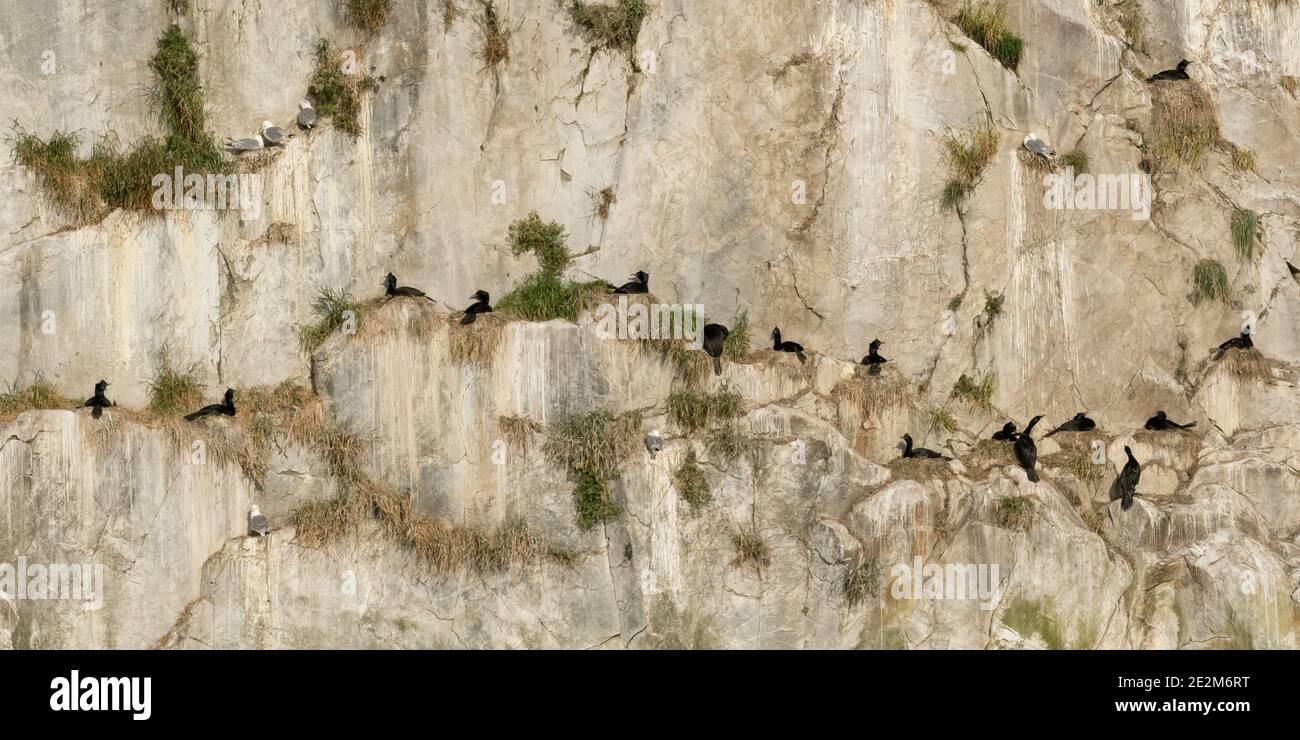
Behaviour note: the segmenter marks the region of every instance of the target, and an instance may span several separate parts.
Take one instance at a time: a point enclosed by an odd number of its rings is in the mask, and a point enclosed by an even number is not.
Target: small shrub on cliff
[[[624,460],[632,454],[639,442],[640,415],[634,412],[615,415],[603,409],[584,414],[572,416],[548,428],[544,452],[553,463],[565,467],[575,484],[574,497],[579,527],[587,529],[619,514],[621,509],[612,499],[609,482],[616,475]]]
[[[378,90],[378,83],[371,75],[345,74],[343,54],[332,51],[329,40],[321,39],[318,44],[316,54],[316,65],[307,91],[319,116],[331,118],[336,126],[355,137],[361,134],[360,114],[365,92]]]
[[[867,599],[874,596],[880,587],[881,575],[881,570],[878,562],[874,559],[861,561],[847,565],[841,574],[838,584],[838,589],[847,606],[852,608],[860,604]]]
[[[500,64],[509,60],[509,41],[510,33],[501,27],[498,15],[493,0],[488,0],[484,4],[482,15],[475,20],[480,32],[481,38],[477,56],[483,63],[485,68],[494,69]]]
[[[1221,301],[1227,304],[1230,300],[1230,290],[1226,271],[1222,264],[1215,260],[1207,259],[1198,262],[1193,269],[1192,281],[1193,285],[1191,299],[1194,305],[1199,305],[1207,301]]]
[[[391,0],[345,0],[345,18],[348,24],[356,28],[369,36],[377,34],[388,20],[391,10]]]
[[[751,564],[760,570],[770,564],[770,550],[756,529],[736,527],[730,535],[735,556],[730,565],[736,566]]]
[[[50,384],[39,376],[25,389],[12,388],[8,393],[0,393],[0,421],[7,421],[26,411],[36,410],[74,409],[78,404],[73,400],[63,396]]]
[[[1254,246],[1262,239],[1263,233],[1258,214],[1251,210],[1238,208],[1234,210],[1231,220],[1231,228],[1232,240],[1239,258],[1244,261],[1249,261],[1253,258]]]
[[[740,415],[743,410],[743,397],[737,392],[730,389],[724,389],[714,393],[698,392],[686,390],[677,390],[672,392],[667,400],[668,415],[671,420],[688,433],[700,430],[715,422],[730,420]]]
[[[949,134],[942,141],[944,156],[951,177],[945,184],[942,201],[945,207],[956,208],[975,189],[984,170],[997,154],[998,135],[991,127],[985,126],[968,131],[963,135]]]
[[[1220,140],[1220,128],[1213,102],[1208,93],[1194,81],[1188,80],[1177,84],[1157,83],[1151,87],[1152,102],[1151,127],[1148,139],[1148,161],[1153,172],[1172,172],[1183,169],[1197,170],[1203,165],[1207,151]]]
[[[712,500],[705,473],[699,464],[693,448],[687,454],[682,463],[673,474],[674,484],[679,496],[690,506],[692,514],[697,513]]]
[[[646,0],[614,0],[613,4],[600,4],[583,0],[571,0],[568,10],[570,17],[587,40],[598,48],[626,51],[630,57],[634,50],[643,21],[648,11]]]
[[[998,525],[1005,528],[1014,529],[1028,530],[1032,523],[1035,503],[1033,499],[1027,496],[1003,496],[996,501],[995,508],[995,517]]]
[[[359,326],[362,309],[346,291],[322,287],[312,305],[312,316],[316,320],[299,328],[299,337],[300,345],[304,351],[313,352],[338,328],[350,322],[354,330]]]
[[[1062,168],[1072,168],[1076,175],[1088,172],[1089,161],[1087,155],[1083,151],[1076,149],[1061,156],[1059,161]]]
[[[966,403],[975,408],[987,410],[992,408],[992,398],[996,381],[996,372],[990,371],[983,374],[977,374],[973,376],[961,375],[952,390],[951,396]]]
[[[989,54],[1010,70],[1016,70],[1023,51],[1024,43],[1021,38],[1008,30],[1005,15],[1005,7],[1000,3],[983,0],[979,2],[967,2],[957,13],[953,21],[967,36],[987,50]]]
[[[203,388],[198,379],[198,373],[195,367],[182,368],[173,365],[168,351],[165,347],[157,356],[152,376],[148,382],[149,402],[149,412],[159,416],[172,416],[193,411],[200,406],[203,399]]]
[[[601,281],[577,282],[566,279],[563,275],[573,258],[565,244],[566,234],[562,225],[554,222],[543,222],[535,211],[528,216],[511,224],[508,231],[511,250],[516,257],[531,252],[538,260],[539,270],[529,275],[497,304],[497,310],[528,321],[545,321],[558,318],[574,321],[578,315],[604,287]]]

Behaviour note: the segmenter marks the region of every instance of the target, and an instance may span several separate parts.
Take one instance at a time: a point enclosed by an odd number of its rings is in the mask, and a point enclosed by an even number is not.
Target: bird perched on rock
[[[248,516],[248,532],[250,536],[259,536],[264,537],[269,534],[269,524],[267,519],[260,511],[258,506],[253,504]]]
[[[253,137],[236,139],[229,137],[225,140],[225,147],[237,154],[242,154],[247,152],[260,150],[264,149],[264,140],[260,134]]]
[[[96,383],[93,396],[83,404],[87,407],[92,407],[92,416],[95,418],[101,418],[103,409],[115,405],[105,396],[105,391],[109,384],[106,380],[102,380]]]
[[[1187,67],[1193,62],[1184,59],[1179,62],[1176,69],[1163,71],[1154,75],[1147,79],[1148,83],[1159,81],[1168,81],[1187,80],[1191,78],[1186,71]]]
[[[713,360],[713,365],[715,376],[721,376],[721,364],[720,360],[725,347],[725,342],[729,334],[729,328],[719,324],[705,324],[703,331],[703,347],[706,352]]]
[[[662,450],[662,439],[657,429],[651,431],[644,439],[645,446],[653,460],[657,453]]]
[[[1033,428],[1043,417],[1039,415],[1032,418],[1022,433],[1017,435],[1014,444],[1014,454],[1021,467],[1025,469],[1028,480],[1032,482],[1038,482],[1039,478],[1035,470],[1037,452],[1035,443],[1031,435]]]
[[[184,417],[185,421],[194,421],[205,416],[216,415],[234,416],[236,412],[234,401],[234,397],[235,393],[233,389],[227,387],[222,403],[208,405]]]
[[[390,299],[396,297],[419,297],[434,302],[432,298],[430,298],[422,291],[412,287],[404,286],[398,287],[395,275],[390,272],[385,277],[384,284],[387,298]]]
[[[1133,498],[1136,493],[1136,488],[1140,479],[1141,469],[1130,448],[1126,445],[1124,449],[1128,459],[1117,480],[1118,492],[1122,501],[1121,506],[1124,511],[1132,508]]]
[[[902,437],[904,444],[904,448],[902,454],[902,458],[922,458],[929,459],[950,460],[952,459],[934,451],[923,447],[913,448],[913,440],[910,434],[905,433]]]
[[[1056,152],[1045,142],[1032,132],[1024,139],[1023,144],[1026,149],[1035,154],[1049,160],[1055,158]]]
[[[492,312],[493,310],[490,304],[490,296],[488,292],[482,290],[478,290],[470,297],[474,302],[465,310],[465,314],[461,319],[459,323],[463,325],[471,324],[475,321],[478,314]]]
[[[276,126],[270,121],[263,121],[261,125],[261,136],[267,146],[284,146],[293,135],[285,132],[280,127]]]
[[[311,130],[316,124],[318,116],[317,112],[314,108],[309,100],[304,99],[299,102],[299,112],[296,119],[297,125],[304,130]]]
[[[880,366],[890,361],[880,356],[880,347],[885,344],[878,339],[871,339],[870,345],[867,345],[867,355],[862,360],[862,364],[868,365],[872,372],[880,372]]]
[[[1044,437],[1049,437],[1059,432],[1065,431],[1072,432],[1080,432],[1093,430],[1096,426],[1095,421],[1087,417],[1085,412],[1078,412],[1069,420],[1051,431]]]
[[[1243,329],[1239,336],[1228,340],[1218,346],[1213,359],[1218,360],[1230,349],[1248,349],[1253,348],[1253,341],[1249,330]]]
[[[1018,435],[1016,431],[1016,424],[1012,421],[1007,421],[999,431],[995,432],[992,436],[992,440],[1005,441],[1014,441]]]
[[[612,293],[619,294],[643,294],[648,293],[648,282],[649,274],[643,271],[637,271],[634,275],[634,280],[626,283],[614,289]]]
[[[778,352],[795,353],[801,363],[806,362],[803,345],[790,341],[782,341],[781,335],[779,327],[775,327],[771,335],[773,342],[773,349]]]
[[[1195,426],[1197,422],[1193,422],[1186,424],[1180,424],[1168,419],[1164,410],[1158,410],[1155,415],[1147,420],[1144,428],[1148,430],[1178,430],[1189,429]]]

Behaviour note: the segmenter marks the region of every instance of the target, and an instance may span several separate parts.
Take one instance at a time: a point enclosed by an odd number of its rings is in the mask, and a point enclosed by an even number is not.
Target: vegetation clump
[[[1237,208],[1233,213],[1231,220],[1231,228],[1232,240],[1239,258],[1244,261],[1250,261],[1253,257],[1256,243],[1262,241],[1263,231],[1258,214],[1252,210]]]
[[[1034,510],[1034,500],[1027,496],[1003,496],[997,500],[995,507],[995,515],[997,523],[1004,528],[1028,530],[1032,523]]]
[[[679,496],[689,505],[693,514],[697,513],[711,502],[712,498],[705,473],[699,464],[694,450],[690,449],[681,464],[674,473],[674,484]]]
[[[1230,303],[1230,290],[1226,271],[1222,264],[1216,260],[1205,259],[1198,262],[1193,268],[1191,300],[1193,304],[1198,306],[1207,301],[1220,301],[1224,303]]]
[[[326,287],[320,289],[312,305],[313,322],[299,328],[299,339],[301,348],[308,353],[313,352],[338,328],[348,326],[353,330],[359,327],[363,308],[347,292]]]
[[[378,91],[378,81],[371,75],[360,75],[353,69],[351,75],[345,67],[346,56],[342,53],[334,51],[327,39],[320,39],[316,51],[316,65],[308,87],[308,94],[319,117],[332,119],[336,126],[356,138],[362,133],[360,116],[364,93]]]
[[[543,222],[535,210],[526,217],[511,224],[508,231],[510,249],[515,256],[532,252],[539,264],[539,270],[525,277],[513,290],[497,303],[497,310],[527,321],[545,321],[558,318],[574,321],[581,310],[590,305],[592,298],[605,287],[601,281],[579,282],[566,279],[563,274],[573,259],[565,243],[566,233],[562,225],[554,222]]]
[[[391,11],[391,0],[345,0],[345,18],[348,24],[370,36],[376,35],[382,28],[389,18]]]
[[[852,608],[860,604],[877,592],[880,586],[881,576],[881,569],[878,562],[874,559],[860,561],[846,566],[839,579],[838,588],[848,607]]]
[[[974,191],[985,169],[997,153],[998,135],[991,127],[983,126],[961,134],[949,133],[942,141],[944,159],[948,167],[950,176],[945,185],[942,198],[943,205],[948,208],[957,208]]]
[[[702,429],[716,422],[734,419],[743,412],[743,397],[737,392],[728,388],[713,393],[679,390],[673,391],[668,398],[667,406],[669,419],[689,434]]]
[[[613,4],[600,4],[583,0],[571,0],[568,9],[570,17],[583,35],[593,46],[610,50],[620,50],[632,57],[642,24],[648,10],[646,0],[614,0]]]
[[[731,564],[735,566],[750,564],[761,570],[770,564],[770,550],[756,529],[750,528],[736,527],[730,535],[735,556]]]
[[[1016,71],[1023,52],[1024,42],[1020,37],[1008,30],[1004,5],[987,0],[981,0],[977,2],[968,2],[959,9],[953,21],[967,36],[980,45],[1004,66],[1012,71]]]
[[[621,508],[612,499],[609,483],[617,474],[624,460],[634,452],[639,441],[640,415],[634,412],[615,415],[603,409],[569,417],[548,429],[543,451],[552,462],[565,468],[575,483],[574,498],[580,528],[587,529],[620,514]]]

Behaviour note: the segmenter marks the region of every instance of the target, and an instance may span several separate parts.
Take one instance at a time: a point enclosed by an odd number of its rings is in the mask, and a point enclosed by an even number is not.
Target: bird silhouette
[[[1186,80],[1190,78],[1185,69],[1193,62],[1184,59],[1179,62],[1176,69],[1162,71],[1148,78],[1146,82],[1151,83],[1157,81],[1167,81]]]
[[[422,291],[416,288],[405,286],[398,287],[395,275],[390,272],[385,277],[384,283],[387,299],[398,297],[419,297],[434,302],[432,298],[430,298]]]
[[[1133,504],[1133,498],[1136,493],[1136,489],[1140,479],[1141,471],[1140,465],[1129,447],[1125,445],[1124,449],[1128,459],[1118,478],[1118,484],[1122,501],[1121,506],[1124,511],[1131,508]]]
[[[1148,430],[1180,430],[1189,429],[1195,426],[1197,422],[1193,422],[1186,424],[1180,424],[1168,419],[1164,410],[1159,410],[1153,416],[1146,421],[1144,428]]]
[[[1238,337],[1231,338],[1218,346],[1213,359],[1217,361],[1230,349],[1252,349],[1254,345],[1249,330],[1243,330]]]
[[[470,298],[475,301],[465,310],[465,314],[461,319],[459,323],[463,325],[471,324],[475,321],[478,314],[483,313],[489,313],[493,311],[490,305],[490,296],[488,292],[481,290],[477,290]]]
[[[100,380],[95,386],[94,395],[83,404],[87,407],[92,407],[92,414],[93,418],[101,418],[103,409],[115,405],[105,396],[105,391],[109,384],[106,380]]]
[[[992,436],[992,440],[1005,441],[1014,441],[1018,435],[1016,431],[1016,425],[1014,421],[1007,421],[999,431],[995,432]]]
[[[905,433],[902,437],[904,443],[903,458],[922,458],[929,459],[950,460],[952,459],[934,451],[923,447],[913,448],[913,440],[910,434]]]
[[[1039,415],[1032,418],[1024,430],[1016,437],[1014,445],[1014,454],[1021,467],[1025,469],[1029,481],[1038,482],[1039,478],[1035,470],[1037,452],[1035,443],[1031,435],[1033,428],[1043,417]]]
[[[619,294],[643,294],[648,293],[648,284],[649,274],[643,271],[637,271],[634,275],[634,280],[626,283],[614,289],[612,293]]]
[[[1086,412],[1078,412],[1075,416],[1061,425],[1049,432],[1045,437],[1049,437],[1063,431],[1075,432],[1090,431],[1096,427],[1096,422],[1086,417]]]
[[[721,364],[720,359],[724,350],[726,338],[729,334],[729,328],[719,324],[705,324],[703,331],[703,347],[708,355],[712,358],[715,376],[721,376]]]
[[[773,348],[777,352],[795,353],[801,363],[806,362],[803,345],[790,341],[782,341],[779,327],[775,327],[772,332]]]
[[[227,387],[222,403],[207,405],[183,418],[187,421],[194,421],[205,416],[216,415],[234,416],[236,412],[234,401],[235,390]]]

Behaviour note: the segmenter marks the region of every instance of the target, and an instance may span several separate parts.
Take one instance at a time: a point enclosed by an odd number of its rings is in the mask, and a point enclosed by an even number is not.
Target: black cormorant
[[[220,415],[233,416],[237,413],[234,403],[234,390],[228,387],[225,392],[223,402],[218,404],[212,404],[205,406],[199,410],[185,416],[184,419],[188,421],[193,421],[205,416],[214,415]]]
[[[1086,412],[1079,412],[1069,420],[1051,431],[1044,437],[1049,437],[1059,432],[1066,431],[1073,432],[1090,431],[1096,427],[1096,422],[1086,417]]]
[[[1005,441],[1013,441],[1017,438],[1016,425],[1013,421],[1007,421],[999,431],[995,432],[992,436],[992,440]]]
[[[1177,80],[1186,80],[1190,78],[1185,69],[1193,62],[1184,59],[1178,64],[1176,69],[1163,71],[1147,79],[1147,83],[1164,80],[1172,81]]]
[[[404,286],[398,287],[395,275],[391,272],[386,275],[384,283],[386,290],[386,294],[388,298],[402,296],[417,297],[421,297],[433,302],[433,299],[428,297],[423,291],[412,287]]]
[[[1039,478],[1035,470],[1037,452],[1036,447],[1031,435],[1032,429],[1043,417],[1039,415],[1034,417],[1020,434],[1016,438],[1014,445],[1014,453],[1017,460],[1025,470],[1029,481],[1038,482]]]
[[[782,341],[779,327],[775,327],[772,333],[773,349],[776,351],[796,354],[802,364],[806,362],[806,358],[803,346],[796,342]]]
[[[638,271],[633,275],[636,279],[626,283],[614,289],[612,293],[619,294],[643,294],[648,293],[648,282],[649,274],[643,271]]]
[[[1196,421],[1186,424],[1180,424],[1168,419],[1164,410],[1158,410],[1155,415],[1148,419],[1145,424],[1145,429],[1150,430],[1180,430],[1192,428],[1196,425]]]
[[[716,377],[721,375],[721,364],[720,359],[724,349],[726,339],[729,334],[729,329],[723,325],[715,324],[705,324],[703,331],[703,347],[708,355],[713,358],[713,366]]]
[[[94,395],[85,402],[84,406],[93,407],[92,416],[99,419],[102,415],[103,409],[115,405],[105,396],[105,391],[109,384],[106,380],[100,380],[95,386]]]
[[[1122,502],[1122,509],[1127,510],[1131,508],[1138,483],[1140,479],[1141,469],[1130,448],[1126,445],[1124,449],[1128,459],[1118,478],[1118,484]]]
[[[905,433],[902,438],[905,444],[902,457],[907,458],[919,458],[948,460],[952,459],[935,451],[925,448],[913,448],[913,441],[910,434]]]
[[[1228,340],[1221,344],[1217,349],[1213,359],[1216,360],[1220,359],[1227,350],[1232,348],[1243,349],[1248,349],[1253,347],[1253,341],[1248,330],[1243,330],[1239,336]]]
[[[461,319],[459,323],[463,325],[467,325],[474,322],[478,314],[485,313],[489,313],[493,311],[490,305],[490,296],[488,292],[481,290],[477,290],[470,298],[475,301],[465,310],[465,314]]]

